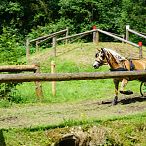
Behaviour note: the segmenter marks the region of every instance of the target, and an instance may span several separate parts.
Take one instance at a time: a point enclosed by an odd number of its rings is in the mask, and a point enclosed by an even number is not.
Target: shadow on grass
[[[120,100],[118,100],[118,105],[120,103],[124,105],[127,104],[129,104],[137,102],[142,102],[146,101],[146,97],[138,96],[136,97],[124,98]],[[102,101],[101,105],[102,104],[112,104],[112,100],[107,100],[109,101]]]
[[[137,102],[142,102],[146,101],[146,97],[138,96],[137,97],[127,98],[119,100],[119,103],[125,104],[129,104]]]
[[[0,132],[0,146],[6,146],[5,140],[3,135],[3,131],[1,129]]]

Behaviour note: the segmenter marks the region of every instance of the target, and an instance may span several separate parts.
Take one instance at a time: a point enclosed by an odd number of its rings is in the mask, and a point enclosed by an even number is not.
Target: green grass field
[[[33,114],[26,112],[28,107],[31,112],[31,108],[49,105],[53,107],[54,106],[75,104],[93,101],[109,100],[113,99],[114,95],[114,85],[112,79],[105,79],[107,80],[73,81],[68,81],[56,82],[56,94],[57,95],[53,96],[51,90],[51,82],[42,82],[43,91],[44,97],[40,100],[36,98],[35,91],[35,83],[23,83],[17,86],[17,91],[12,102],[5,100],[0,100],[0,107],[1,113],[0,122],[1,128],[0,135],[0,145],[15,146],[23,145],[30,146],[45,146],[49,145],[56,140],[63,134],[67,132],[74,126],[82,126],[83,129],[88,130],[89,127],[96,126],[104,129],[106,134],[103,137],[105,143],[101,145],[131,145],[144,146],[146,143],[145,135],[146,133],[146,114],[145,109],[146,105],[145,102],[135,102],[128,105],[124,105],[120,104],[114,107],[110,105],[102,105],[98,107],[94,110],[95,114],[97,109],[101,116],[105,114],[101,112],[103,108],[106,112],[106,116],[102,119],[95,116],[90,118],[84,110],[80,113],[80,118],[68,118],[64,119],[56,124],[50,124],[48,121],[48,124],[37,124],[38,120],[43,121],[43,117],[48,116],[47,112],[43,114],[39,108]],[[134,48],[125,44],[117,43],[100,43],[97,45],[90,43],[74,43],[76,44],[61,45],[57,47],[57,57],[55,58],[51,56],[52,48],[44,50],[37,54],[32,54],[31,59],[32,62],[40,62],[41,68],[41,72],[50,73],[50,64],[53,59],[57,65],[55,69],[57,73],[68,72],[100,72],[109,70],[109,66],[102,66],[100,69],[96,70],[92,67],[94,60],[94,55],[96,51],[96,48],[105,47],[113,48],[123,55],[136,57],[138,51]],[[134,96],[140,96],[139,89],[140,83],[137,81],[129,82],[126,88],[134,91]],[[25,123],[28,119],[24,116],[20,114],[25,113],[32,117],[35,126],[29,126],[27,127]],[[22,120],[21,126],[10,126],[19,119],[19,113]],[[7,124],[4,128],[1,124],[4,121],[8,122],[8,127]],[[11,115],[11,111],[14,110],[17,114]],[[115,111],[118,111],[119,113],[123,112],[123,114],[114,114]],[[39,117],[35,120],[35,114],[37,113]],[[130,49],[134,50],[133,53],[127,51]],[[138,108],[142,108],[139,113],[137,108]],[[129,112],[131,107],[132,109],[131,115]],[[62,112],[63,111],[56,111],[56,115],[57,113]],[[119,95],[120,99],[124,96]],[[52,109],[52,114],[53,112],[56,109]],[[20,111],[23,109],[25,111]],[[86,109],[87,111],[91,109]],[[13,119],[15,115],[15,119]]]

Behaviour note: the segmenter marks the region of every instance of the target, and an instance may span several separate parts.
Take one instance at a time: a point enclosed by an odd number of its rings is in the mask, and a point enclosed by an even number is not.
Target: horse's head
[[[96,58],[94,63],[93,66],[95,69],[99,69],[98,68],[106,63],[107,63],[103,49],[99,50],[98,51],[95,55],[95,59]]]

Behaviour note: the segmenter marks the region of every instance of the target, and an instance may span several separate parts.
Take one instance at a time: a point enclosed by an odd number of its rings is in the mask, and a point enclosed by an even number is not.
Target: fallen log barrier
[[[0,72],[5,72],[16,73],[25,72],[23,71],[28,72],[38,73],[39,74],[40,72],[40,68],[39,64],[35,64],[33,65],[10,65],[0,66]],[[42,88],[42,86],[40,82],[39,81],[35,81],[35,87],[36,85],[35,93],[36,91],[36,96],[40,98],[41,97],[43,97]],[[6,75],[11,76],[11,74],[0,74],[0,76]],[[15,74],[15,76],[17,76],[20,74]],[[12,82],[14,81],[10,81],[8,82]],[[6,83],[5,81],[4,83]]]
[[[54,74],[48,73],[43,73],[25,74],[21,74],[23,73],[17,74],[0,74],[0,82],[24,82],[41,81],[62,81],[79,80],[89,80],[104,79],[119,78],[132,77],[136,80],[137,79],[146,79],[146,71],[118,71],[112,72],[108,71],[110,72],[91,72],[73,73],[52,73]]]
[[[0,72],[16,72],[29,71],[36,72],[38,69],[38,65],[7,65],[3,66],[0,66]]]

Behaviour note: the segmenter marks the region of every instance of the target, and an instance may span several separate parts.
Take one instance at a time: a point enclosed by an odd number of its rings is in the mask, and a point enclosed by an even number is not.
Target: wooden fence
[[[131,27],[128,25],[126,25],[126,40],[129,40],[129,32],[139,36],[146,39],[146,35],[144,35],[129,28]]]
[[[80,37],[93,33],[93,43],[98,43],[99,41],[99,33],[101,33],[107,35],[116,39],[120,41],[124,42],[133,46],[139,48],[139,58],[142,58],[142,46],[139,45],[132,42],[128,40],[128,30],[129,32],[133,32],[135,31],[133,31],[127,27],[126,35],[126,39],[123,38],[118,36],[118,35],[105,31],[104,31],[100,29],[96,29],[96,28],[95,26],[92,30],[72,35],[69,36],[68,33],[68,28],[64,30],[58,31],[60,32],[52,33],[52,34],[37,38],[38,39],[28,40],[27,38],[26,45],[26,57],[28,62],[29,62],[29,58],[30,54],[29,44],[33,42],[36,42],[36,48],[38,48],[38,45],[43,42],[49,39],[49,38],[53,38],[52,42],[52,46],[54,51],[54,58],[56,55],[56,50],[57,42],[59,41],[66,40],[66,42],[70,39],[76,37],[82,38]],[[61,38],[57,38],[57,34],[58,35],[66,32],[66,36]],[[145,36],[141,34],[141,35],[139,34],[139,36],[142,36],[145,38],[146,36]],[[135,32],[137,34],[139,33],[137,33]]]
[[[0,74],[0,80],[1,84],[3,82],[25,82],[48,81],[62,81],[79,80],[92,80],[103,79],[120,78],[130,77],[134,77],[134,79],[143,78],[145,78],[146,80],[146,71],[118,71],[112,72],[108,71],[110,72],[91,72],[73,73],[44,73],[26,74],[21,74],[23,73],[17,74]]]
[[[56,36],[61,34],[66,33],[66,36],[68,36],[68,30],[69,32],[68,28],[65,29],[51,34],[36,38],[37,39],[31,39],[33,40],[27,39],[26,42],[26,56],[27,62],[29,65],[30,55],[30,43],[34,43],[35,41],[36,47],[36,52],[40,51],[39,50],[39,44],[44,42],[48,40],[48,39],[52,39],[52,37],[54,41],[54,37],[56,40]]]
[[[142,58],[142,47],[137,44],[134,43],[118,36],[109,32],[101,30],[102,29],[95,29],[81,33],[75,34],[70,36],[62,37],[64,38],[59,38],[56,40],[55,40],[53,44],[54,44],[53,47],[54,45],[53,49],[54,47],[54,56],[56,56],[56,46],[58,41],[69,39],[71,38],[80,36],[85,35],[92,33],[93,33],[93,41],[94,43],[98,43],[99,41],[99,33],[101,33],[107,35],[116,39],[120,41],[124,42],[133,46],[139,48],[139,55],[140,53],[139,57]]]
[[[129,32],[139,36],[146,39],[146,36],[142,34],[131,29],[130,30],[130,26],[128,25],[126,25],[126,39],[128,42],[129,38]],[[142,42],[139,42],[139,46],[140,50],[139,48],[139,55],[141,59],[142,57]]]
[[[99,41],[99,33],[102,33],[109,36],[119,40],[123,42],[127,43],[134,46],[135,47],[139,48],[140,47],[136,44],[126,40],[113,34],[109,32],[98,29],[95,29],[81,33],[76,34],[69,36],[61,38],[58,38],[55,42],[56,44],[53,43],[54,45],[53,49],[54,47],[54,56],[56,56],[56,50],[57,42],[63,40],[70,39],[75,37],[82,36],[92,33],[93,33],[93,43],[98,43]]]
[[[16,75],[15,73],[16,79],[18,75],[19,77],[19,74],[18,73],[26,71],[33,72],[35,75],[36,73],[39,74],[40,72],[40,67],[37,63],[36,65],[14,65],[0,66],[0,72],[12,72],[10,73],[16,72],[14,73],[18,72],[17,73]],[[36,89],[35,89],[37,97],[39,98],[43,96],[41,83],[39,81],[35,81]],[[7,75],[5,74],[0,74],[1,78],[3,75]],[[11,74],[7,74],[8,76],[10,75],[11,77]],[[11,82],[10,80],[9,82]]]

